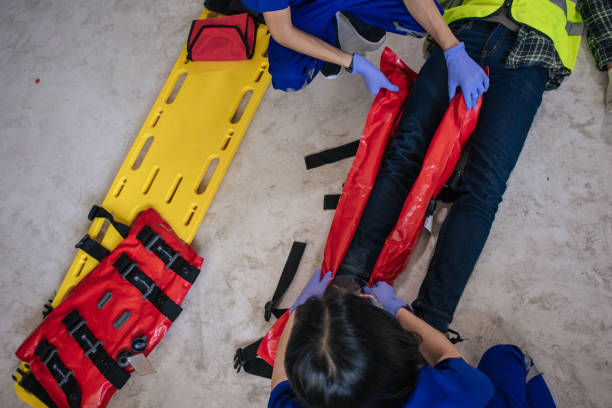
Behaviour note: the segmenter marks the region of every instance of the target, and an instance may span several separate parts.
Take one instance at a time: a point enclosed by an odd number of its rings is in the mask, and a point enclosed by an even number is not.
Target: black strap
[[[48,393],[40,383],[31,372],[26,374],[21,372],[21,380],[22,381],[18,382],[20,386],[32,394],[49,408],[57,408],[57,406],[52,399]]]
[[[457,344],[457,343],[465,341],[465,339],[456,331],[449,328],[446,330],[448,331],[448,335],[447,336],[449,340],[452,344]],[[452,338],[451,335],[454,335]]]
[[[287,259],[276,288],[272,298],[265,306],[265,312],[264,317],[266,321],[270,320],[272,313],[278,318],[287,310],[285,309],[279,309],[275,308],[276,304],[282,297],[290,285],[296,273],[307,243],[305,243],[294,241],[290,253]]]
[[[75,245],[75,248],[80,249],[95,259],[100,262],[103,259],[110,254],[110,251],[93,239],[86,233],[83,238]]]
[[[151,302],[159,311],[170,320],[173,321],[178,317],[183,309],[178,305],[163,292],[151,278],[138,268],[137,264],[133,261],[124,253],[117,259],[113,265],[118,271],[119,274],[141,292],[144,298]]]
[[[73,337],[84,352],[86,358],[90,359],[91,361],[103,376],[117,389],[121,389],[130,377],[128,373],[121,369],[105,350],[101,341],[97,339],[87,325],[85,320],[79,315],[78,310],[74,309],[61,320],[72,338]]]
[[[326,210],[335,210],[337,207],[339,202],[340,196],[340,194],[328,194],[324,196],[324,200],[323,209]]]
[[[79,408],[81,405],[81,391],[74,376],[73,372],[68,369],[59,357],[57,349],[50,344],[44,337],[36,349],[35,353],[49,370],[51,374],[58,384],[66,396],[69,408]]]
[[[117,231],[124,239],[129,235],[130,227],[127,225],[119,222],[115,220],[112,214],[103,208],[97,205],[93,205],[88,215],[88,220],[92,221],[96,218],[103,218],[107,219],[110,223]]]
[[[336,162],[349,157],[355,156],[361,140],[358,140],[333,148],[309,155],[305,157],[306,168],[310,169],[331,163]]]
[[[85,234],[83,238],[74,246],[78,249],[80,249],[95,259],[99,262],[111,253],[111,252],[87,234]],[[100,206],[93,205],[88,215],[88,219],[92,221],[97,218],[106,218],[123,238],[127,237],[130,231],[130,227],[122,223],[115,221],[115,220],[112,214]]]
[[[262,338],[244,348],[238,348],[234,357],[234,368],[238,374],[242,368],[247,373],[271,379],[273,367],[264,360],[257,356],[257,350],[263,338]]]
[[[462,173],[458,170],[454,170],[450,177],[436,197],[436,199],[446,203],[452,203],[458,198],[461,193],[462,185]]]
[[[138,234],[137,238],[148,251],[152,251],[166,266],[166,268],[175,272],[185,280],[190,283],[193,284],[200,272],[199,269],[190,264],[176,251],[165,242],[163,240],[160,235],[155,232],[147,225],[145,225]]]

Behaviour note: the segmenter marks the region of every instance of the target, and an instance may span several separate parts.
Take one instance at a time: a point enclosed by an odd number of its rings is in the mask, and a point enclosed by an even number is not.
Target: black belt
[[[137,238],[148,251],[151,251],[165,264],[166,268],[173,271],[189,283],[193,284],[195,281],[200,271],[195,267],[187,262],[184,258],[180,256],[180,253],[176,251],[165,242],[163,240],[160,235],[155,232],[147,225],[145,225],[138,234]]]
[[[174,321],[183,309],[178,305],[163,292],[152,279],[139,269],[137,264],[130,259],[127,254],[123,253],[113,265],[118,271],[121,276],[129,282],[142,293],[144,299],[149,301],[165,316],[170,320]]]
[[[85,357],[91,360],[99,371],[115,388],[120,389],[129,379],[130,375],[120,368],[116,362],[112,359],[103,347],[102,342],[96,338],[76,309],[62,319],[62,321],[69,333],[75,340],[85,353]]]
[[[68,369],[59,357],[57,349],[50,344],[46,339],[42,339],[35,351],[35,353],[49,370],[54,379],[57,381],[59,388],[63,391],[66,396],[69,408],[79,408],[81,405],[81,391],[74,376],[73,372]]]

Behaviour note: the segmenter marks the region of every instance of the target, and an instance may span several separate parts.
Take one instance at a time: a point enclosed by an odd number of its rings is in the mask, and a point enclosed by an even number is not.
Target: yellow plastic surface
[[[153,207],[172,227],[179,237],[188,243],[192,241],[207,211],[271,79],[268,70],[267,50],[269,38],[266,26],[259,25],[254,55],[251,60],[222,62],[192,62],[187,60],[187,51],[184,47],[157,99],[110,188],[102,204],[119,222],[130,224],[142,210]],[[99,262],[79,250],[51,304],[55,308],[64,298]],[[122,240],[121,236],[101,218],[93,222],[87,234],[112,251]],[[15,382],[16,393],[20,399],[35,408],[47,407]],[[217,14],[205,9],[200,18],[213,17]],[[28,371],[22,362],[20,369],[24,372]]]

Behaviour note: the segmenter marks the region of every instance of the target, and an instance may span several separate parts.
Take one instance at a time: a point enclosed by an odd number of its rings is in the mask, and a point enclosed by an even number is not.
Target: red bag
[[[183,300],[198,275],[203,259],[188,245],[177,237],[168,224],[152,209],[148,209],[137,217],[127,237],[88,275],[74,288],[58,307],[51,312],[17,350],[16,356],[31,367],[31,376],[28,380],[39,391],[43,387],[43,396],[60,407],[104,407],[117,389],[123,386],[133,370],[126,359],[129,354],[142,353],[146,356],[156,347],[180,312]]]
[[[253,18],[248,13],[243,14],[199,20],[194,20],[189,33],[187,47],[188,59],[192,61],[233,61],[251,59],[254,52],[256,36],[256,24]]]
[[[385,150],[395,134],[401,110],[411,87],[417,76],[394,52],[386,48],[381,57],[380,69],[390,80],[401,89],[397,92],[390,92],[383,89],[377,96],[369,112],[358,150],[343,189],[329,233],[324,252],[321,275],[330,270],[335,275],[353,238],[373,186]],[[396,225],[386,241],[376,263],[369,284],[382,280],[392,284],[394,280],[405,268],[423,225],[423,217],[431,198],[438,194],[455,167],[465,144],[475,128],[482,100],[478,100],[476,108],[467,111],[462,93],[458,92],[450,104],[430,144],[421,170],[405,202]],[[284,313],[264,337],[257,351],[258,355],[269,364],[273,365],[279,339],[290,314]]]

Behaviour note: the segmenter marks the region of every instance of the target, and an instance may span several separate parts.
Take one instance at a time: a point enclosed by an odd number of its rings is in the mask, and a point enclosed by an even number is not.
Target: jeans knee
[[[454,207],[454,211],[460,211],[472,213],[482,218],[488,222],[493,222],[495,215],[502,200],[503,192],[498,192],[493,189],[489,190],[480,189],[476,190],[466,186],[453,205]]]

